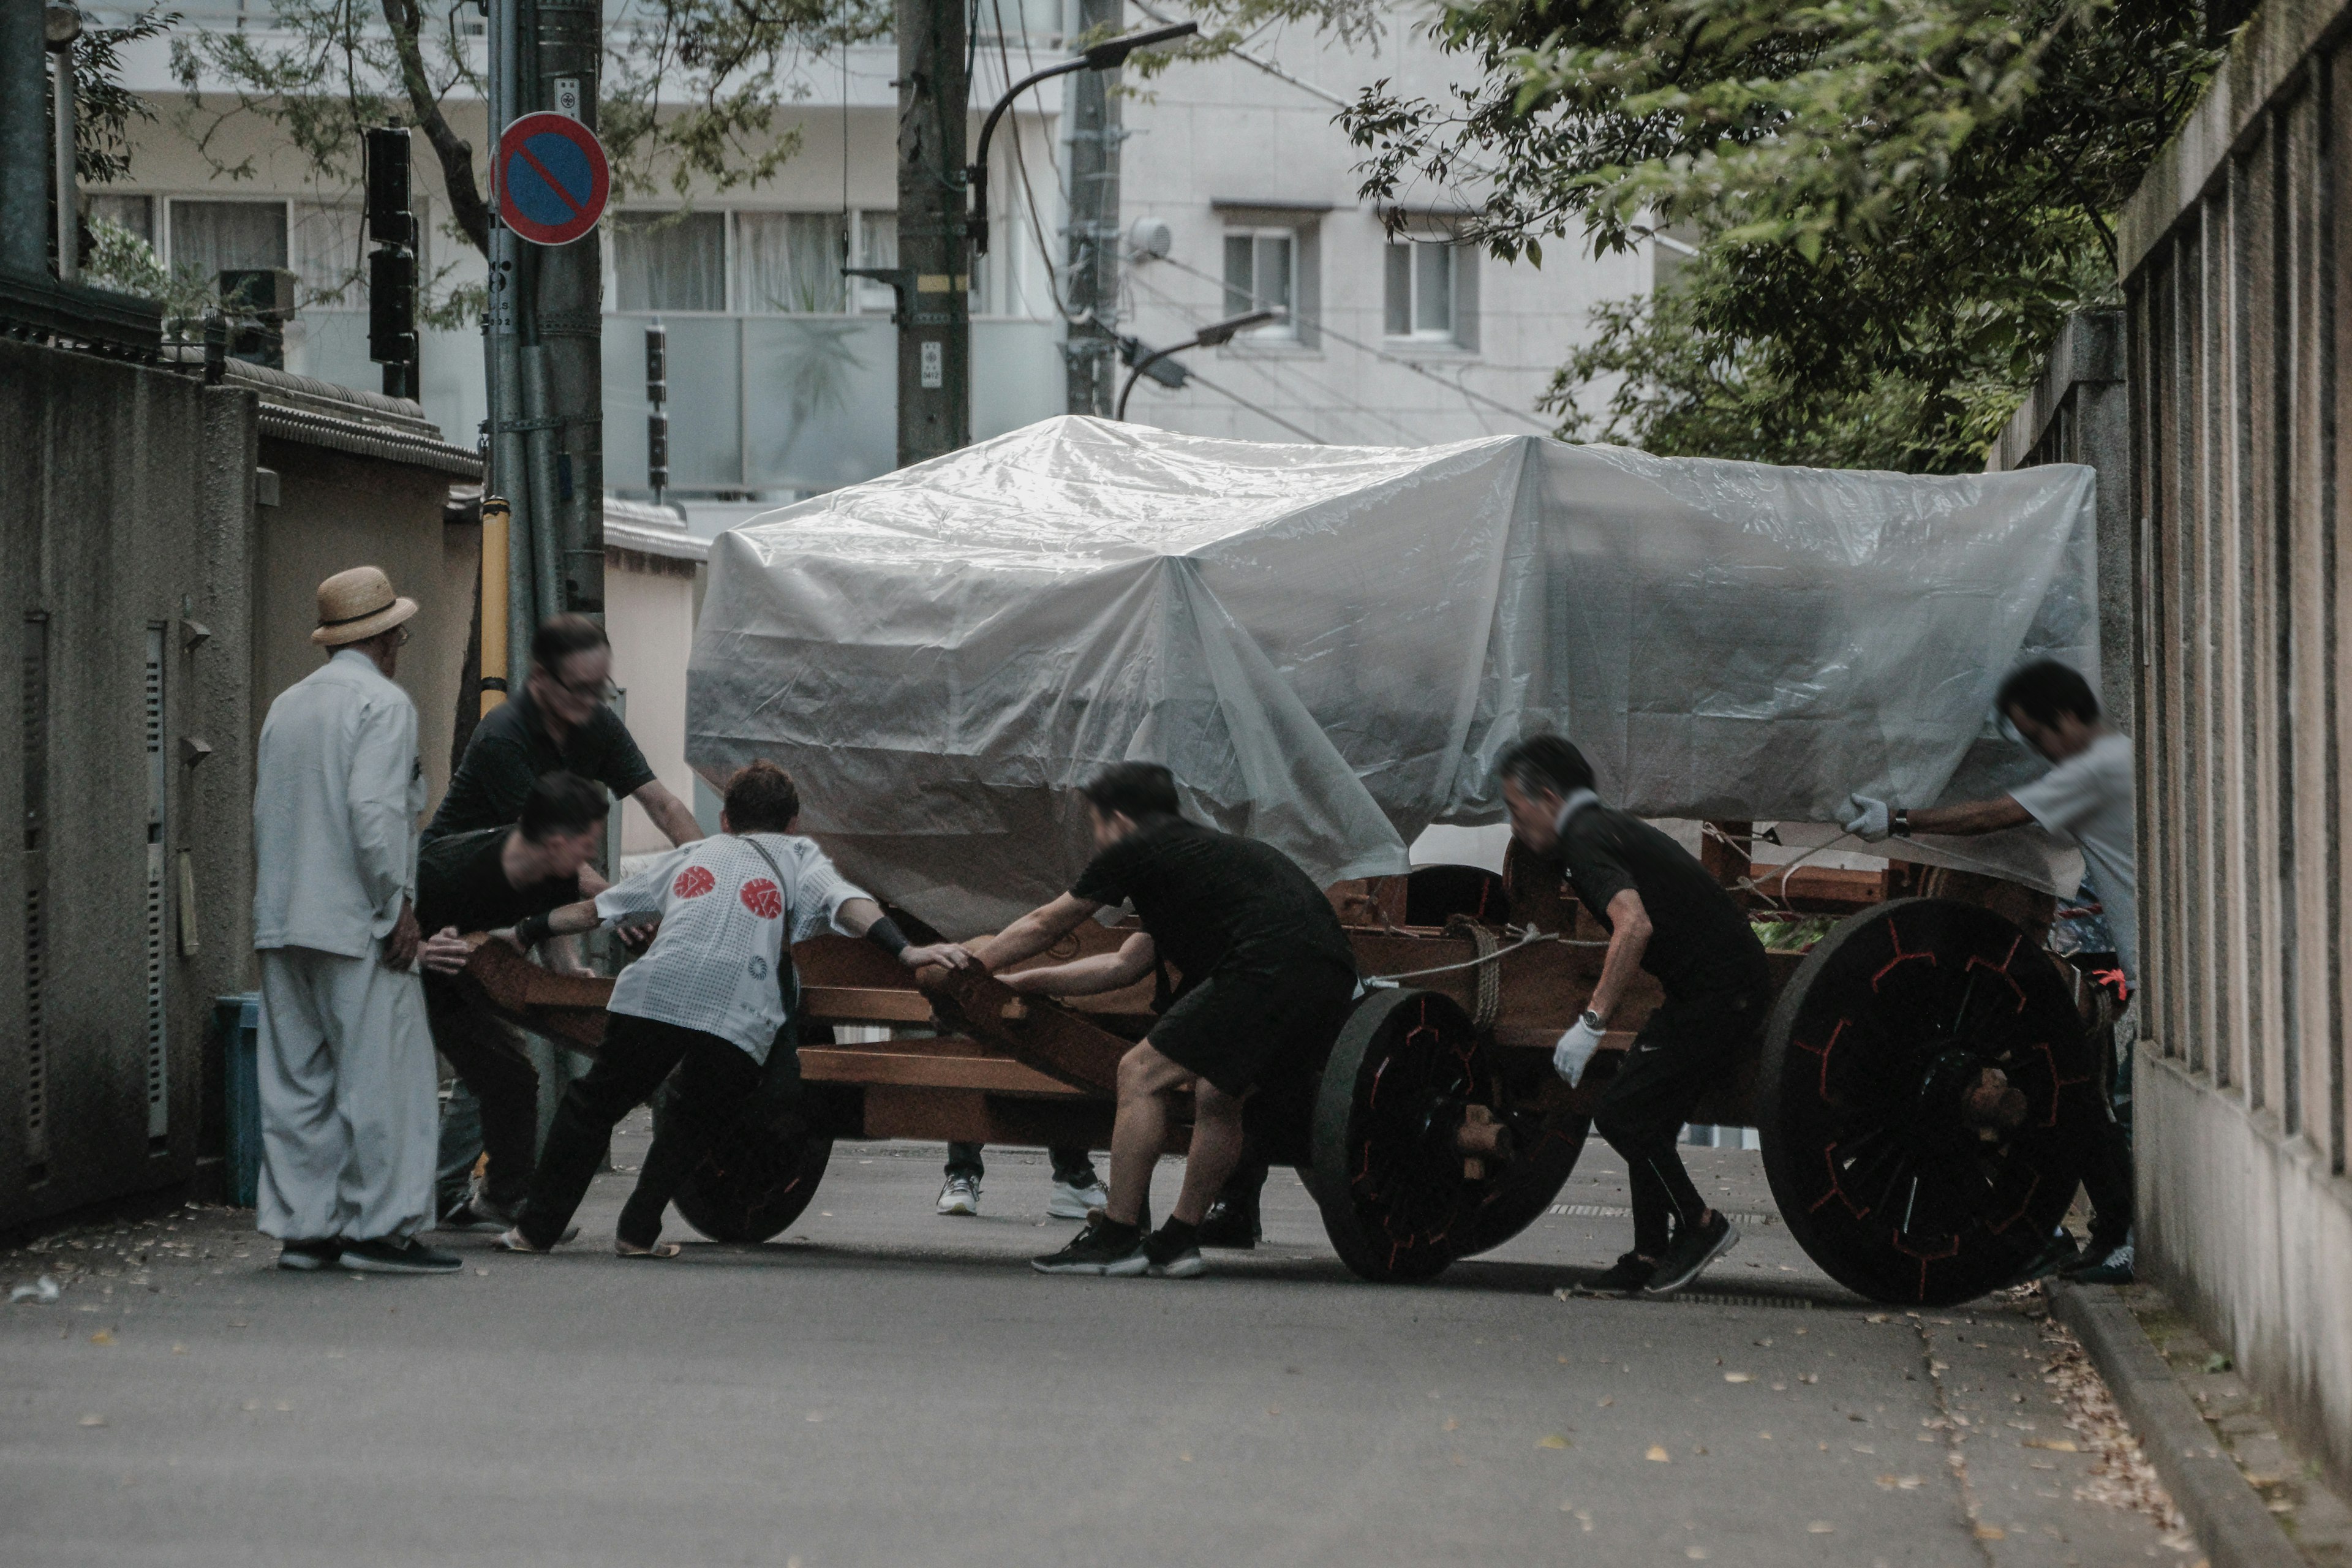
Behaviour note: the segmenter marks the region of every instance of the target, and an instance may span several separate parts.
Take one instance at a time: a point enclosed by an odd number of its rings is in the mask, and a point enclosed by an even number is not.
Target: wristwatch
[[[1597,1012],[1588,1008],[1581,1013],[1580,1021],[1588,1028],[1597,1034],[1604,1032],[1606,1020]]]
[[[1895,837],[1910,837],[1912,832],[1909,821],[1907,808],[1896,806],[1892,813],[1891,831]]]

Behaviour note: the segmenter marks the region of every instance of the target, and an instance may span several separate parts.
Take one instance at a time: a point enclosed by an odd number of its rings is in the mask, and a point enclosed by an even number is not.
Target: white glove
[[[1589,1014],[1581,1016],[1559,1039],[1556,1046],[1553,1059],[1556,1074],[1573,1087],[1577,1085],[1601,1041],[1601,1030],[1591,1024]]]
[[[1869,842],[1881,842],[1890,836],[1892,829],[1892,808],[1890,803],[1885,800],[1856,794],[1848,796],[1849,806],[1857,814],[1843,824],[1845,831]]]

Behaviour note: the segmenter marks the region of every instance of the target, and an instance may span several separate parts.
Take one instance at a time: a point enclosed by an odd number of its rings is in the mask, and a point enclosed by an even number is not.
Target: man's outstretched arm
[[[1066,892],[1050,903],[1018,919],[1001,932],[971,947],[971,952],[984,968],[993,973],[1047,950],[1078,927],[1103,906]]]
[[[1151,973],[1156,963],[1156,948],[1150,934],[1140,931],[1130,934],[1117,952],[1077,959],[1067,963],[1003,974],[1003,984],[1016,991],[1055,996],[1098,994],[1128,986]]]

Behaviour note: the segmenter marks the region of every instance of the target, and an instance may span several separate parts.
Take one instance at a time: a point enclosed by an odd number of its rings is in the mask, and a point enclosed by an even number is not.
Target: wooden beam
[[[882,1046],[803,1047],[800,1050],[801,1073],[807,1081],[880,1085],[904,1085],[1048,1099],[1097,1098],[1008,1058],[995,1056],[954,1056],[895,1050]]]

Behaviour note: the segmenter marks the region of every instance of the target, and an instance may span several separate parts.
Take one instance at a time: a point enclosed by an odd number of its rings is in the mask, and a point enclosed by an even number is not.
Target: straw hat
[[[312,634],[313,644],[333,647],[368,639],[404,623],[419,611],[415,601],[395,595],[388,576],[379,567],[365,565],[343,571],[321,582],[317,591],[319,626]]]

